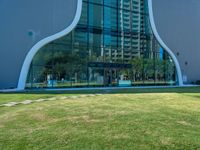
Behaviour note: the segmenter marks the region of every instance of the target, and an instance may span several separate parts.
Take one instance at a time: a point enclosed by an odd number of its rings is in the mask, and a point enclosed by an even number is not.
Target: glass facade
[[[158,43],[152,33],[149,21],[148,9],[147,4],[147,0],[83,0],[83,6],[81,19],[76,27],[72,32],[65,36],[48,44],[38,51],[32,62],[29,72],[26,87],[29,88],[41,88],[64,87],[87,87],[120,86],[158,85],[172,85],[176,84],[176,71],[174,63],[168,54]]]

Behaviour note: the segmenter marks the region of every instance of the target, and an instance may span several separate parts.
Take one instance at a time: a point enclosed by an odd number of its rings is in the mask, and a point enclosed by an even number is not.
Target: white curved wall
[[[48,37],[40,41],[35,45],[33,47],[28,53],[23,64],[22,69],[21,71],[18,85],[17,90],[23,90],[25,87],[26,81],[28,74],[29,69],[34,56],[42,47],[50,42],[62,37],[66,35],[71,31],[74,29],[77,24],[79,20],[81,15],[82,5],[82,0],[78,0],[76,11],[76,14],[72,22],[67,28],[62,31]]]
[[[200,80],[200,42],[200,1],[198,0],[148,0],[152,5],[153,18],[156,29],[159,36],[165,44],[172,52],[176,58],[178,63],[180,67],[179,72],[181,72],[184,78],[183,79],[184,84],[194,83],[198,80]]]
[[[1,21],[0,28],[0,54],[0,71],[1,69],[0,78],[0,89],[15,89],[19,90],[24,89],[27,75],[31,62],[33,57],[36,53],[42,46],[55,39],[61,37],[71,31],[78,21],[81,13],[82,4],[82,0],[34,0],[30,1],[24,0],[0,0],[0,17]]]
[[[178,83],[181,87],[183,85],[183,81],[182,74],[178,59],[176,57],[172,50],[167,46],[159,34],[157,30],[157,27],[155,23],[154,14],[155,12],[153,10],[153,2],[151,2],[155,0],[148,0],[149,14],[151,26],[153,31],[154,35],[158,41],[161,46],[165,49],[172,58],[175,64],[178,77]]]

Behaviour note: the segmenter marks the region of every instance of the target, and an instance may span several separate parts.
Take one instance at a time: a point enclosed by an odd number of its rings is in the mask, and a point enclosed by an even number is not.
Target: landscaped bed
[[[4,94],[0,94],[0,104],[18,101],[19,102],[26,100],[35,100],[43,98],[49,98],[56,97],[56,100],[33,103],[26,105],[18,105],[11,107],[0,107],[0,149],[43,149],[92,149],[96,150],[101,149],[170,149],[200,149],[200,87],[194,88],[180,88],[158,89],[126,89],[112,90],[74,91],[52,92],[33,92]],[[88,96],[89,92],[94,93],[103,93],[103,95],[98,95]],[[69,97],[65,99],[58,99],[64,96]]]

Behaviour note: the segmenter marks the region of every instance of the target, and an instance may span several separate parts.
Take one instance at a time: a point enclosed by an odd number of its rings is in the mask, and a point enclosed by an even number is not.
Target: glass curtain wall
[[[83,6],[81,19],[75,29],[67,35],[44,46],[36,55],[33,60],[30,68],[26,86],[29,88],[41,88],[64,87],[73,87],[118,86],[160,85],[172,85],[176,84],[176,69],[171,57],[167,53],[158,43],[152,33],[149,21],[148,9],[147,4],[147,0],[83,0]]]

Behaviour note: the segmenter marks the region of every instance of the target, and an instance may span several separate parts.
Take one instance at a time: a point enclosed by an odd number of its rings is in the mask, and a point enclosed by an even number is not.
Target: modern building
[[[2,0],[0,3],[0,16],[4,22],[0,26],[0,42],[0,69],[2,70],[0,74],[0,89],[13,89],[21,90],[27,88],[58,88],[81,87],[111,87],[156,85],[181,85],[194,83],[200,79],[200,71],[197,70],[199,66],[198,57],[200,54],[197,49],[199,46],[198,38],[200,30],[196,25],[192,25],[192,33],[186,32],[187,26],[196,21],[195,19],[200,16],[200,10],[195,0],[188,1],[184,0],[124,0],[60,0],[56,1],[50,0],[28,2],[25,0],[20,0],[20,2],[14,2],[10,0]],[[188,17],[191,22],[187,23],[187,15],[195,10],[199,12],[196,16]],[[197,39],[190,40],[185,34],[192,35]],[[190,11],[186,13],[184,9],[189,9]]]

